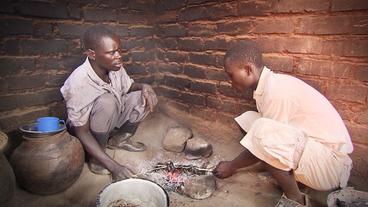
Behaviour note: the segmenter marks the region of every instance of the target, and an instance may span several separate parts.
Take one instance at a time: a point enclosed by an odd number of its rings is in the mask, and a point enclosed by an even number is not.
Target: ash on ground
[[[140,177],[145,179],[150,180],[158,184],[162,187],[167,191],[175,192],[189,197],[195,199],[204,199],[210,197],[216,189],[216,179],[212,174],[212,170],[207,167],[208,163],[203,164],[199,167],[191,164],[179,164],[168,161],[168,162],[156,164],[149,172],[143,173]]]

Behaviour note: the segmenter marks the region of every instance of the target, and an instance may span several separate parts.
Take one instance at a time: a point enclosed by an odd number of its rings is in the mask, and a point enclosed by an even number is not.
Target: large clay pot
[[[5,156],[3,155],[3,151],[7,143],[8,138],[6,134],[0,131],[0,206],[6,206],[6,204],[12,197],[14,193],[15,185],[15,179],[13,171]]]
[[[25,133],[23,136],[24,139],[21,144],[17,147],[11,156],[10,161],[13,167],[17,182],[22,187],[30,192],[44,195],[58,193],[70,187],[79,177],[83,168],[84,162],[84,152],[81,144],[78,139],[72,136],[65,130],[51,135],[34,135]]]

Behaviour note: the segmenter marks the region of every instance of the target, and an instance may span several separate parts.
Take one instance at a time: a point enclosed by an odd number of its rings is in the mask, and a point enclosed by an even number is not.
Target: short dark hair
[[[100,41],[102,37],[111,37],[118,36],[113,31],[101,25],[96,25],[88,28],[84,34],[83,39],[83,48],[84,50],[91,49],[96,49],[99,45]]]
[[[253,63],[257,68],[261,69],[265,66],[264,65],[262,58],[262,53],[259,49],[256,43],[252,41],[240,41],[242,42],[238,42],[234,43],[226,53],[224,58],[224,62],[228,60],[230,60],[233,62],[244,64],[245,63]]]

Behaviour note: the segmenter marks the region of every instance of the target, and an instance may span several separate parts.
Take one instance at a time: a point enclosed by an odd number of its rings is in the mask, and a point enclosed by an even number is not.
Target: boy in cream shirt
[[[224,67],[231,80],[233,87],[242,92],[248,89],[254,90],[253,97],[255,99],[258,112],[248,111],[235,119],[238,123],[247,133],[240,143],[246,148],[233,161],[223,161],[219,163],[214,172],[217,177],[225,178],[234,174],[237,169],[261,162],[264,167],[278,182],[284,192],[283,196],[277,206],[310,206],[308,198],[298,190],[297,181],[317,190],[328,190],[346,186],[352,165],[352,161],[348,155],[354,150],[347,130],[339,114],[329,101],[319,92],[301,80],[288,75],[274,73],[262,63],[262,54],[253,42],[245,42],[230,49],[226,54],[224,60]]]

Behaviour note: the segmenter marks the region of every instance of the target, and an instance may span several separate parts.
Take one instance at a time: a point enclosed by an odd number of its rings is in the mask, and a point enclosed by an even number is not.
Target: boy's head
[[[119,36],[112,31],[103,26],[97,25],[99,26],[93,26],[88,28],[85,33],[83,39],[83,44],[85,52],[91,62],[92,62],[102,69],[109,71],[113,70],[116,71],[120,69],[122,65],[121,42]]]
[[[262,54],[255,43],[250,41],[244,41],[246,42],[241,42],[236,45],[228,50],[224,58],[224,65],[225,71],[228,75],[231,80],[232,86],[239,91],[243,92],[248,89],[252,89],[255,90],[257,86],[260,74],[264,66],[262,59]]]

